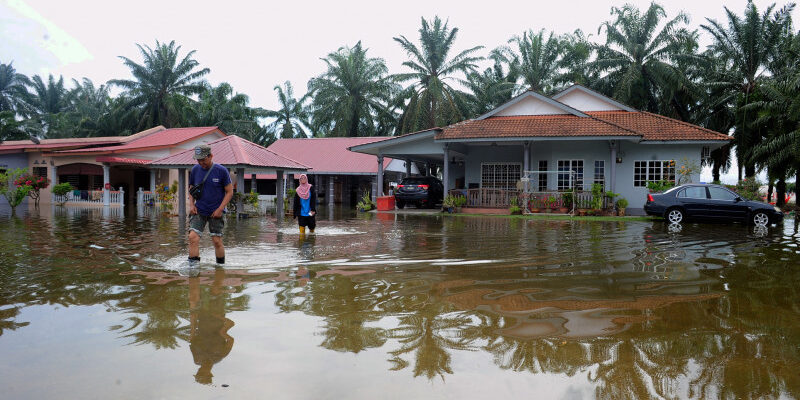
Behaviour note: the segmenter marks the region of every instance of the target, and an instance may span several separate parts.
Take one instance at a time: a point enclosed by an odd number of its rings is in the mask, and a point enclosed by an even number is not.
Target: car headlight
[[[777,212],[782,213],[782,211],[779,207],[775,206],[774,209]]]

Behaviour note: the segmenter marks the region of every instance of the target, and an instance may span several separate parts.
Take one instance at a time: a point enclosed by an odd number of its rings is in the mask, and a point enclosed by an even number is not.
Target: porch
[[[474,188],[472,189],[452,189],[448,191],[449,195],[466,197],[466,207],[487,208],[505,209],[510,207],[513,199],[517,199],[519,206],[526,212],[537,212],[534,210],[553,210],[566,208],[571,212],[577,209],[609,209],[614,207],[613,199],[604,193],[596,204],[593,192],[584,190],[572,191],[547,191],[527,192],[520,190],[514,190],[483,188]]]

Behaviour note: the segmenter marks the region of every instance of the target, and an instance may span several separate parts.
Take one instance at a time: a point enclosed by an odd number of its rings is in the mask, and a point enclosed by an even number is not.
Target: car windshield
[[[406,185],[418,185],[431,184],[432,180],[429,178],[405,178],[401,183],[401,184]]]

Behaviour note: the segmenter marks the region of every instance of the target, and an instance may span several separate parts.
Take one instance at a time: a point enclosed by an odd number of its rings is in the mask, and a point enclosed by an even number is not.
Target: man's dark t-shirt
[[[225,195],[225,186],[231,183],[229,172],[225,167],[217,164],[212,164],[211,170],[203,185],[201,198],[194,203],[200,215],[209,216],[219,207]],[[199,164],[192,167],[190,172],[189,181],[189,186],[196,186],[200,184],[208,170],[204,169]]]

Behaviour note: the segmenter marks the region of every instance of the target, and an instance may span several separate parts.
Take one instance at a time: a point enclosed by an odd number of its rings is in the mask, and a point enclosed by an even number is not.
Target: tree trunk
[[[769,182],[767,194],[767,202],[770,202],[772,198],[774,186],[773,185],[773,181],[771,180],[769,180]]]
[[[786,185],[785,178],[785,173],[778,179],[777,186],[777,193],[776,206],[781,207],[785,206]]]

